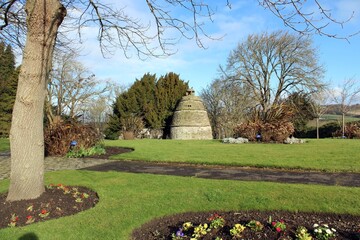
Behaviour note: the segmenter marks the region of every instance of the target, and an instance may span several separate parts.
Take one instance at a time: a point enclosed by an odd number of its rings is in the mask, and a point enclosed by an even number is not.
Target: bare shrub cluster
[[[73,147],[78,149],[82,148],[86,149],[94,146],[99,143],[102,138],[101,134],[98,130],[93,127],[89,125],[85,125],[75,122],[61,122],[51,125],[46,128],[44,133],[45,147],[45,154],[48,156],[63,156],[70,151],[70,145],[72,141],[76,141],[76,146]]]
[[[360,122],[352,122],[345,124],[344,135],[347,138],[353,139],[354,138],[360,138]],[[342,133],[343,135],[341,128],[334,133],[333,134],[334,137],[342,137]]]
[[[292,123],[284,121],[285,122],[274,122],[270,123],[258,122],[252,122],[242,123],[238,125],[234,130],[236,136],[246,138],[250,141],[256,141],[257,139],[256,137],[259,133],[261,136],[261,142],[284,142],[288,137],[292,135],[294,131],[294,127]]]
[[[285,104],[280,104],[274,106],[262,115],[260,112],[256,112],[251,119],[246,122],[240,124],[235,127],[234,132],[237,137],[243,137],[249,139],[249,141],[254,141],[259,140],[256,136],[261,135],[261,141],[266,142],[283,142],[290,136],[294,133],[294,126],[291,120],[294,114],[293,110],[289,106]]]

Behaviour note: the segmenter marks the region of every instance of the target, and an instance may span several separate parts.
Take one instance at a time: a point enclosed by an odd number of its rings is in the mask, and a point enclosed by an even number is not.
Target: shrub
[[[234,132],[237,137],[242,137],[246,138],[250,141],[255,141],[259,132],[261,135],[261,141],[266,142],[283,142],[290,136],[294,133],[294,126],[291,120],[294,114],[291,107],[284,103],[279,103],[281,104],[274,105],[269,109],[265,112],[262,112],[257,109],[255,109],[252,115],[247,123],[242,123],[235,127]]]
[[[324,126],[319,127],[319,137],[322,138],[341,137],[342,135],[341,129],[339,123],[337,122],[331,122],[329,123],[322,125]],[[296,131],[296,133],[294,135],[295,137],[300,138],[317,138],[316,127],[309,127],[301,131]]]
[[[138,136],[143,129],[144,127],[144,123],[142,118],[138,116],[136,116],[132,114],[125,118],[123,118],[120,120],[122,127],[123,133],[126,132],[132,132],[134,136]]]
[[[350,122],[345,125],[345,130],[344,134],[346,138],[351,138],[349,139],[356,138],[360,138],[360,122]],[[335,137],[342,137],[342,131],[343,130],[339,129],[332,135]]]
[[[294,125],[290,122],[283,122],[263,123],[259,123],[250,122],[246,123],[242,123],[237,126],[234,130],[236,135],[242,137],[249,139],[249,141],[256,141],[256,135],[261,132],[261,141],[266,142],[284,142],[289,136],[293,134],[294,130]]]
[[[335,122],[332,122],[325,124],[319,128],[319,134],[321,138],[329,138],[334,137],[334,133],[338,130],[341,129],[339,123]],[[316,129],[314,129],[313,132],[313,137],[316,137]]]
[[[273,123],[264,123],[260,131],[262,137],[262,141],[267,142],[284,142],[294,131],[294,127],[292,123],[290,122],[275,122]]]
[[[308,126],[300,130],[299,129],[295,129],[294,136],[298,138],[316,138],[316,127],[308,127]],[[319,130],[320,132],[320,127]]]
[[[64,156],[69,152],[70,148],[70,142],[75,141],[78,143],[73,148],[78,150],[82,148],[87,149],[93,147],[99,143],[102,138],[101,133],[93,127],[89,125],[83,125],[79,123],[75,122],[58,122],[58,123],[51,125],[46,128],[44,133],[45,149],[45,154],[48,156]]]
[[[235,136],[239,137],[246,138],[250,141],[254,141],[256,140],[256,136],[260,131],[261,133],[261,123],[259,122],[249,122],[245,123],[241,123],[235,127],[234,131],[235,135]]]
[[[112,132],[106,129],[104,133],[105,134],[105,138],[111,140],[115,140],[119,139],[119,133],[117,132]]]
[[[85,157],[94,155],[98,155],[105,154],[106,152],[105,148],[103,146],[99,145],[92,147],[85,149],[86,148],[82,148],[76,149],[78,148],[72,149],[65,155],[69,158],[74,158]]]

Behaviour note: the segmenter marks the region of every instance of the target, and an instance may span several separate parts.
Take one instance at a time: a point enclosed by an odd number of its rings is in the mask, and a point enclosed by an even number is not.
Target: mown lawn
[[[332,186],[289,184],[262,182],[199,179],[197,178],[111,172],[73,171],[48,172],[45,177],[47,183],[62,183],[66,185],[89,187],[98,192],[101,201],[96,207],[87,211],[71,216],[18,228],[9,228],[0,230],[0,239],[129,239],[131,232],[149,220],[159,217],[176,213],[191,211],[242,210],[279,210],[317,212],[344,213],[360,215],[360,188]],[[116,146],[131,147],[136,150],[132,153],[115,156],[118,159],[136,159],[150,161],[183,162],[201,164],[212,164],[316,169],[330,171],[353,171],[360,172],[360,164],[358,158],[360,151],[360,140],[354,140],[326,139],[324,140],[310,140],[307,144],[297,145],[267,144],[251,144],[237,145],[223,144],[217,141],[180,141],[160,140],[106,141],[107,146]],[[0,181],[0,192],[5,192],[8,188],[9,180]]]
[[[114,159],[121,159],[138,160],[160,162],[179,162],[201,164],[214,164],[240,166],[248,166],[278,168],[305,169],[334,172],[338,171],[355,172],[360,172],[360,140],[346,139],[313,139],[304,144],[293,144],[295,145],[254,143],[244,144],[224,144],[217,140],[201,141],[161,140],[127,140],[105,141],[106,145],[115,146],[132,147],[135,151],[128,153],[115,156]]]
[[[138,160],[158,162],[178,162],[199,164],[222,165],[263,167],[313,170],[333,172],[360,172],[360,161],[358,157],[360,154],[360,140],[354,139],[310,139],[304,144],[289,145],[281,144],[253,144],[255,143],[237,145],[231,144],[224,144],[217,140],[201,141],[162,140],[145,139],[141,140],[118,140],[112,141],[106,139],[105,144],[109,146],[129,147],[136,149],[133,152],[114,156],[113,159],[119,159]],[[0,139],[0,151],[9,151],[9,139]]]
[[[111,172],[70,171],[46,173],[46,183],[61,183],[74,186],[79,185],[90,187],[99,193],[100,203],[94,208],[75,215],[19,228],[9,228],[0,230],[0,239],[79,239],[128,239],[133,229],[154,218],[181,212],[191,211],[230,210],[245,210],[249,209],[268,210],[276,209],[293,211],[324,212],[360,214],[360,188],[355,188],[332,186],[286,184],[263,182],[248,182],[221,180],[213,180],[182,177],[165,176],[146,174],[135,174]],[[0,192],[4,192],[8,187],[8,181],[0,181]],[[25,236],[34,236],[38,238],[20,238]]]
[[[9,139],[5,138],[0,138],[0,152],[5,151],[9,151],[10,148]]]

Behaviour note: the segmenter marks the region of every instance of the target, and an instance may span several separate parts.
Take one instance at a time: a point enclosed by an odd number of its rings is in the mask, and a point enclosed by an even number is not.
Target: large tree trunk
[[[44,191],[44,149],[43,126],[44,104],[46,89],[46,83],[51,66],[53,52],[58,28],[66,14],[66,10],[61,4],[59,0],[27,0],[26,6],[27,18],[27,37],[19,79],[16,100],[14,105],[10,137],[11,155],[11,168],[9,192],[7,198],[8,201],[14,201],[24,199],[34,199],[40,196]]]

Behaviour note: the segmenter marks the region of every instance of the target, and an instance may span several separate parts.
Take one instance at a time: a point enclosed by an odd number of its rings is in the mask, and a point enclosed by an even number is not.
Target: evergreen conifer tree
[[[12,49],[10,45],[6,46],[3,42],[0,42],[0,137],[8,137],[10,129],[11,123],[12,111],[16,95],[17,86],[18,78],[18,71],[15,65],[15,57]]]
[[[164,137],[167,138],[170,134],[170,129],[172,121],[173,112],[174,112],[179,101],[185,94],[188,88],[188,83],[181,80],[179,75],[171,72],[161,77],[157,82],[155,95],[156,103],[156,111],[158,119],[159,125],[163,128],[164,132]]]
[[[110,119],[108,124],[108,128],[106,132],[107,136],[113,136],[114,131],[121,131],[121,119],[127,118],[131,116],[136,116],[142,118],[144,122],[144,127],[152,129],[164,129],[164,138],[168,134],[173,112],[175,109],[178,102],[185,93],[189,84],[180,79],[179,75],[174,73],[169,73],[157,79],[155,74],[146,73],[140,80],[136,80],[134,84],[125,92],[118,96],[113,106],[113,114]]]

